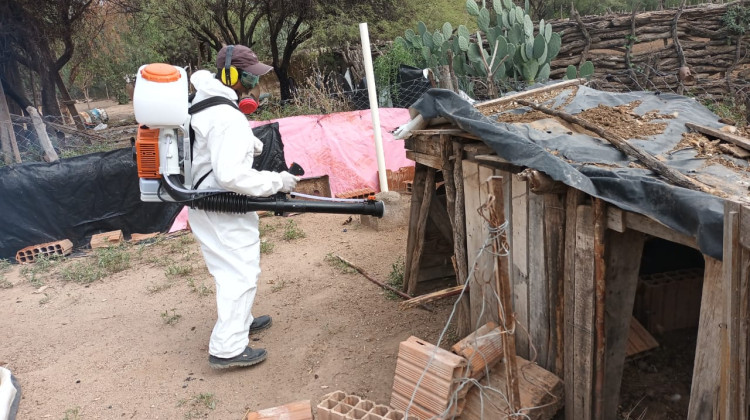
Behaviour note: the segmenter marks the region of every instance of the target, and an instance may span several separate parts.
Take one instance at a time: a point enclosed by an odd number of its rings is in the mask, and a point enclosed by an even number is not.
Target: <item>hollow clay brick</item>
[[[35,245],[30,246],[22,249],[17,252],[16,257],[17,262],[23,264],[35,262],[40,255],[49,257],[52,256],[63,256],[68,255],[72,252],[73,246],[72,242],[67,239],[63,240]]]
[[[339,402],[330,398],[326,398],[317,405],[317,414],[318,420],[331,420],[331,411]]]
[[[280,406],[249,413],[245,418],[247,420],[313,420],[312,409],[310,400],[304,400],[290,403]]]

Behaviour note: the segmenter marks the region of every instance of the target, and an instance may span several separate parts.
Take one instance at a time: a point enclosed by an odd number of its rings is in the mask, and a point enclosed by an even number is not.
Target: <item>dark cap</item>
[[[234,46],[231,56],[231,65],[258,76],[264,75],[274,68],[260,62],[256,54],[248,47],[241,45],[234,45]],[[225,66],[227,47],[226,45],[217,53],[217,70],[221,71]]]

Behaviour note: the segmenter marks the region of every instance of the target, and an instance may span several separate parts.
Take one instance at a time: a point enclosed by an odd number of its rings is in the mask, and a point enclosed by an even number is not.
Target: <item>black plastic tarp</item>
[[[486,116],[451,91],[431,89],[413,106],[424,118],[445,117],[463,130],[479,137],[495,151],[498,156],[518,166],[534,168],[567,185],[613,204],[623,209],[648,216],[681,233],[696,238],[699,247],[704,254],[718,259],[722,258],[723,212],[723,200],[713,195],[674,186],[663,180],[650,171],[630,166],[633,160],[605,141],[582,134],[539,130],[525,124],[510,124],[497,122],[493,116]],[[547,104],[553,107],[562,105],[565,111],[574,114],[601,104],[613,106],[642,101],[634,111],[641,114],[655,109],[664,114],[672,114],[674,118],[664,120],[668,125],[662,134],[643,139],[632,139],[628,141],[666,159],[668,165],[715,186],[719,180],[723,187],[737,194],[746,194],[747,182],[736,172],[721,165],[707,165],[705,159],[696,159],[694,150],[674,151],[688,121],[709,126],[719,126],[717,117],[693,99],[680,96],[645,92],[617,93],[603,92],[580,86],[574,98],[566,98],[566,93]],[[747,167],[747,162],[737,161],[737,165]]]
[[[141,201],[136,164],[133,159],[131,147],[113,151],[90,154],[49,163],[28,163],[0,168],[0,213],[4,219],[0,226],[0,259],[13,259],[17,251],[27,246],[66,239],[71,240],[76,248],[86,245],[93,234],[121,229],[126,237],[134,233],[164,232],[168,230],[182,206],[174,203],[145,203]],[[253,164],[256,169],[279,171],[286,169],[282,142],[277,122],[253,128],[254,133],[264,144],[264,151]]]
[[[5,220],[0,226],[0,258],[13,259],[17,251],[27,246],[65,239],[71,240],[76,248],[85,245],[93,234],[121,229],[125,235],[165,231],[171,224],[180,208],[178,204],[145,203],[140,200],[137,171],[130,147],[113,151],[90,154],[49,163],[29,163],[0,168],[0,212]]]

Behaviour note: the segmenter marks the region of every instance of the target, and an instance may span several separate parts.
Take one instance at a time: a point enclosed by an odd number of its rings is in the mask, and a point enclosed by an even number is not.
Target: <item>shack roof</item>
[[[426,119],[444,117],[457,127],[480,138],[501,158],[516,166],[533,168],[545,173],[555,180],[611,203],[625,210],[643,214],[676,231],[696,238],[699,247],[704,254],[721,259],[722,247],[724,200],[747,202],[750,179],[747,161],[721,152],[716,141],[691,133],[686,122],[719,129],[726,124],[719,123],[719,118],[695,99],[678,95],[649,92],[614,93],[601,91],[585,86],[570,86],[523,99],[575,115],[619,135],[673,169],[709,187],[710,193],[676,186],[590,131],[512,102],[495,107],[494,102],[472,105],[449,90],[431,89],[413,107]]]

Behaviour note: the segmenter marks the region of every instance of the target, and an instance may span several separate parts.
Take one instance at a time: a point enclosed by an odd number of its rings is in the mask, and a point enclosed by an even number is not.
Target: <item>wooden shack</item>
[[[750,264],[750,210],[743,205],[747,200],[732,188],[716,185],[715,196],[724,206],[722,236],[720,211],[718,225],[704,226],[723,239],[722,259],[707,256],[697,237],[671,228],[633,208],[623,209],[602,198],[554,180],[538,168],[520,164],[499,155],[487,140],[467,129],[461,116],[447,118],[439,125],[417,124],[405,141],[407,157],[415,161],[404,290],[413,294],[422,279],[422,262],[444,261],[443,266],[454,269],[458,284],[470,283],[458,310],[458,335],[464,335],[491,321],[498,322],[498,281],[509,281],[516,326],[515,331],[516,353],[565,380],[565,419],[615,419],[645,243],[653,238],[698,251],[699,260],[692,263],[702,272],[702,282],[698,281],[699,298],[698,330],[688,419],[750,419],[748,399],[748,268]],[[550,99],[549,91],[574,87],[582,81],[570,81],[474,105],[477,110],[505,106],[516,109],[522,99],[540,102]],[[441,242],[449,248],[425,244],[426,230],[439,225],[451,227],[452,237]],[[502,246],[493,250],[490,239],[500,237]],[[668,183],[661,174],[654,176],[655,182]],[[684,209],[684,218],[691,218],[692,209]],[[436,189],[436,179],[444,183],[444,188]],[[495,224],[489,216],[490,208],[494,211]]]

